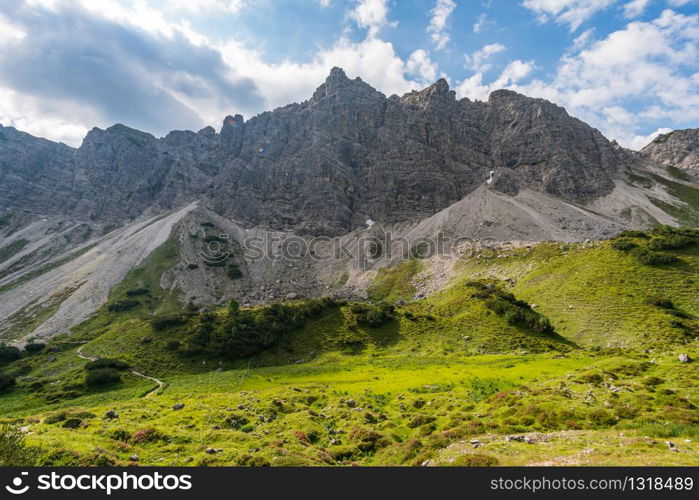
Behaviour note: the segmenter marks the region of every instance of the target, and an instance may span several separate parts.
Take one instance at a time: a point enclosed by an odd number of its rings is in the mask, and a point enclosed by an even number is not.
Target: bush
[[[671,235],[652,239],[647,246],[652,250],[671,250],[684,248],[695,243],[694,239],[686,236],[678,235]]]
[[[243,277],[243,273],[241,272],[239,268],[236,264],[233,263],[228,266],[227,270],[227,274],[230,279],[234,280],[239,279]]]
[[[626,230],[621,232],[618,236],[618,237],[627,238],[638,238],[649,239],[650,237],[648,234],[643,231],[637,230]]]
[[[653,296],[646,299],[646,304],[665,309],[674,309],[674,303],[669,299],[658,297]]]
[[[16,347],[12,346],[8,346],[5,344],[0,344],[0,364],[8,363],[16,360],[21,358],[21,354],[20,350]]]
[[[152,319],[151,319],[150,323],[153,330],[158,331],[163,330],[171,327],[178,326],[188,323],[189,317],[183,314],[179,315],[166,315],[158,316]]]
[[[478,453],[467,453],[456,458],[451,465],[459,467],[489,467],[498,465],[499,463],[498,459],[492,456]]]
[[[395,316],[395,309],[393,305],[387,304],[381,304],[377,306],[369,304],[355,303],[350,306],[350,309],[354,316],[356,323],[363,326],[376,327],[381,326],[393,320]]]
[[[46,345],[43,343],[32,343],[34,342],[26,344],[24,348],[26,352],[31,353],[35,353],[40,351],[44,349]]]
[[[35,448],[27,446],[25,442],[25,435],[17,428],[4,423],[0,428],[0,467],[22,467],[35,465],[38,459],[39,454],[39,450]]]
[[[627,239],[615,239],[611,245],[613,249],[626,252],[639,246],[636,243]]]
[[[133,432],[129,438],[129,442],[136,444],[143,444],[163,440],[167,437],[155,428],[145,428]]]
[[[373,452],[380,448],[386,447],[390,444],[390,440],[380,433],[370,429],[355,427],[349,433],[349,439],[356,444],[357,449],[363,452]]]
[[[105,368],[109,368],[117,370],[125,370],[129,368],[129,365],[121,360],[109,358],[101,358],[94,361],[88,362],[83,368],[88,371],[100,369]]]
[[[337,306],[337,302],[331,299],[308,300],[292,304],[282,304],[276,303],[265,307],[252,310],[240,310],[236,300],[229,303],[228,314],[221,316],[209,313],[201,314],[196,322],[192,323],[191,333],[180,352],[185,355],[194,355],[203,353],[233,357],[246,357],[258,354],[273,344],[284,335],[302,326],[308,318],[316,316],[328,308]]]
[[[180,346],[180,342],[177,340],[169,340],[166,344],[166,349],[171,351],[175,351],[179,350]]]
[[[130,297],[135,296],[145,295],[150,293],[150,291],[146,288],[137,288],[135,289],[127,290],[126,295]]]
[[[234,317],[236,317],[240,311],[240,307],[238,301],[234,300],[236,299],[232,299],[229,301],[228,308],[228,312],[229,316]]]
[[[118,370],[111,368],[97,368],[99,369],[89,370],[85,380],[86,385],[90,387],[103,387],[115,384],[121,382],[121,375]]]
[[[15,378],[5,374],[0,374],[0,393],[6,392],[10,390],[14,387],[16,383]]]
[[[632,250],[631,255],[640,263],[646,265],[660,265],[673,263],[679,260],[674,256],[638,247]]]
[[[111,303],[107,306],[107,310],[111,312],[121,312],[132,309],[136,307],[140,306],[140,302],[136,300],[119,300]]]
[[[421,414],[413,416],[407,424],[408,428],[414,428],[422,426],[428,424],[432,423],[437,419],[434,417],[429,415]]]

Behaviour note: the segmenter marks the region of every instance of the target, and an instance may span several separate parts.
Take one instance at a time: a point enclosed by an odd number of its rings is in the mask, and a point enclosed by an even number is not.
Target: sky
[[[172,130],[198,130],[210,124],[218,130],[225,115],[240,113],[247,118],[264,111],[309,98],[335,65],[343,68],[351,79],[358,76],[386,95],[406,93],[445,78],[460,98],[486,101],[490,92],[503,87],[554,102],[626,147],[640,149],[658,134],[674,129],[699,127],[699,0],[126,0],[0,0],[0,124],[78,147],[88,130],[120,123],[161,136]]]

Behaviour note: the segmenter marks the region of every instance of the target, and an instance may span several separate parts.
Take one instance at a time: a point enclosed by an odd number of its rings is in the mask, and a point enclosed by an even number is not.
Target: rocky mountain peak
[[[686,169],[693,175],[699,175],[699,129],[685,129],[683,130],[678,130],[665,134],[658,135],[653,141],[642,149],[641,154],[666,166],[673,166],[679,168]]]

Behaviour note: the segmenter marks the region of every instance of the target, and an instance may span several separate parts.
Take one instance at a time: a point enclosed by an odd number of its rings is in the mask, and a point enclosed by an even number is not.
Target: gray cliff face
[[[653,160],[666,166],[673,166],[678,168],[687,169],[694,175],[699,175],[699,129],[686,129],[684,130],[678,130],[665,134],[660,135],[649,144],[641,150],[642,154]]]
[[[637,161],[625,150],[613,147],[599,132],[567,114],[564,109],[540,99],[533,99],[508,91],[495,91],[487,102],[458,100],[443,79],[424,90],[388,98],[359,79],[349,80],[341,69],[334,68],[324,84],[305,103],[288,105],[245,121],[241,115],[227,116],[218,135],[210,126],[198,132],[176,131],[161,139],[121,125],[91,131],[77,150],[4,128],[0,144],[0,208],[63,216],[107,224],[119,224],[142,215],[175,208],[197,199],[211,211],[247,226],[260,226],[316,234],[343,234],[365,224],[366,219],[389,223],[427,218],[458,201],[484,183],[492,169],[496,180],[488,187],[511,196],[526,188],[582,205],[610,193],[620,172]]]

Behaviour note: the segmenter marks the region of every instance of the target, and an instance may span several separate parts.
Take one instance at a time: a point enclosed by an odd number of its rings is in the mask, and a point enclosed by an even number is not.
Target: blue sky
[[[40,136],[78,146],[88,129],[122,123],[161,136],[174,129],[198,129],[210,124],[218,128],[225,114],[241,113],[247,117],[269,109],[309,98],[334,65],[343,67],[350,77],[358,76],[387,95],[419,89],[444,76],[460,98],[487,100],[488,94],[498,88],[509,88],[531,96],[548,98],[627,147],[640,148],[661,131],[699,126],[699,0],[129,0],[0,0],[0,122]]]

